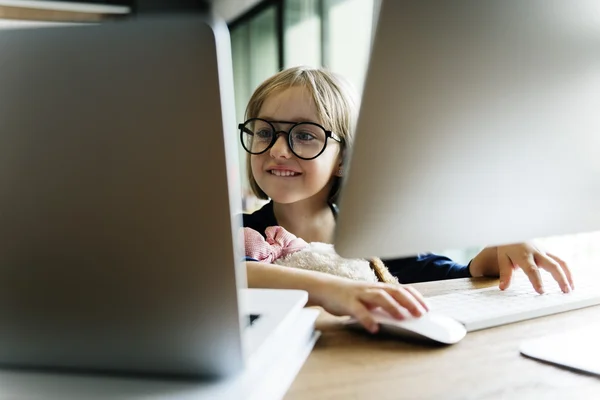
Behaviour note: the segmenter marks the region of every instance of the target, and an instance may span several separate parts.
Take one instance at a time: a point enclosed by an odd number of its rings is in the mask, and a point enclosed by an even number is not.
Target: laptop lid
[[[600,14],[597,0],[408,1],[384,0],[381,6],[356,132],[356,140],[341,197],[335,243],[339,254],[348,257],[401,257],[423,252],[516,242],[544,236],[600,230],[600,159],[596,154],[600,144]]]
[[[0,243],[0,364],[14,366],[85,368],[117,371],[225,376],[242,368],[243,361],[236,281],[245,282],[244,270],[239,264],[232,235],[242,222],[230,217],[241,214],[231,64],[228,33],[224,24],[211,26],[201,17],[165,16],[114,22],[98,25],[6,30],[0,36]]]

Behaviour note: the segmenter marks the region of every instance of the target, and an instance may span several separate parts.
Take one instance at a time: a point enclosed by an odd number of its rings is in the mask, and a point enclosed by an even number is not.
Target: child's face
[[[274,201],[278,203],[292,203],[311,198],[327,200],[333,182],[333,178],[340,165],[340,147],[337,141],[328,138],[325,151],[315,159],[309,160],[303,160],[297,157],[290,151],[287,140],[287,135],[281,134],[272,148],[261,154],[251,156],[251,166],[253,175],[260,188]],[[322,124],[318,117],[316,106],[309,92],[304,87],[292,87],[273,94],[266,98],[260,110],[258,117],[270,121],[286,121],[297,122],[308,121]],[[288,131],[292,125],[288,124],[274,124],[277,130]],[[332,128],[324,125],[325,130]]]

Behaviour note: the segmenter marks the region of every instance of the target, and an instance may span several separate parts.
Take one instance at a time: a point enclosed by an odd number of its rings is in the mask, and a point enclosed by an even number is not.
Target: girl
[[[257,88],[250,100],[246,110],[246,122],[240,125],[242,145],[248,153],[247,167],[251,188],[257,197],[272,200],[255,213],[244,215],[244,225],[264,234],[266,227],[278,225],[306,241],[331,243],[335,228],[336,204],[348,152],[353,142],[353,128],[358,112],[357,98],[349,84],[335,74],[322,69],[295,67],[283,71],[268,79]],[[248,283],[250,287],[300,289],[309,292],[309,304],[321,306],[333,315],[352,315],[373,334],[379,328],[370,312],[372,308],[381,307],[393,316],[400,319],[409,315],[420,316],[428,310],[423,297],[411,286],[361,282],[326,274],[252,261],[247,261]],[[544,252],[529,243],[485,248],[467,265],[460,265],[445,257],[429,254],[408,258],[384,261],[391,273],[404,283],[464,277],[499,276],[502,291],[509,286],[513,268],[522,267],[537,292],[543,292],[539,268],[548,270],[564,292],[568,292],[574,287],[571,274],[565,262],[552,254]]]

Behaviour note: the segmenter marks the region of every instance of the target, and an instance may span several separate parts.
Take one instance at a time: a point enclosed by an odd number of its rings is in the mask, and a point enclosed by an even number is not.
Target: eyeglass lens
[[[310,123],[300,123],[293,126],[289,133],[289,137],[288,142],[293,153],[299,157],[304,158],[311,158],[317,156],[324,148],[326,143],[327,137],[325,130],[320,126]],[[242,144],[247,151],[253,154],[258,154],[264,152],[270,146],[273,141],[273,137],[280,132],[275,130],[274,125],[264,120],[256,119],[247,122],[244,126],[242,137]]]

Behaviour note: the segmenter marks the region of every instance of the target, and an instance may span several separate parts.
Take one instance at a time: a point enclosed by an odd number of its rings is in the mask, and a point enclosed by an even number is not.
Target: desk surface
[[[446,399],[588,399],[600,397],[600,379],[538,362],[519,355],[519,345],[524,340],[555,332],[568,327],[577,328],[600,319],[600,306],[588,308],[469,333],[465,339],[453,346],[440,347],[379,338],[347,330],[341,326],[340,319],[323,312],[316,325],[324,333],[286,396],[285,400],[314,399]],[[459,279],[447,281],[425,283],[413,285],[424,295],[429,296],[495,285],[498,281],[487,279]]]

